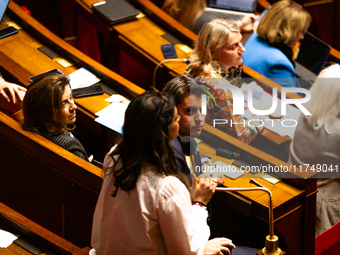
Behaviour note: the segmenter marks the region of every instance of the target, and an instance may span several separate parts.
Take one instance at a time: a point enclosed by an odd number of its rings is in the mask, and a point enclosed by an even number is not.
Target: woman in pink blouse
[[[228,247],[235,248],[231,240],[224,238],[219,238],[208,241],[210,230],[207,224],[207,218],[208,214],[205,206],[210,200],[218,184],[212,179],[194,179],[190,192],[187,177],[178,171],[174,151],[168,142],[178,136],[179,124],[179,118],[173,97],[167,96],[154,92],[150,92],[139,96],[132,101],[126,110],[123,131],[123,139],[106,156],[104,162],[104,170],[105,176],[95,211],[94,216],[92,235],[92,243],[93,249],[90,254],[107,254],[171,254],[175,255],[198,254],[230,254]]]

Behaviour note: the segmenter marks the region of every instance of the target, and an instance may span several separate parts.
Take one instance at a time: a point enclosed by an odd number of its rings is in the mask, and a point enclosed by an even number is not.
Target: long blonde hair
[[[288,44],[295,41],[299,38],[300,33],[305,33],[310,25],[312,19],[310,14],[300,5],[292,1],[288,0],[281,0],[281,1],[274,3],[261,20],[258,26],[257,31],[258,35],[264,39],[268,40],[272,43],[277,42],[283,42],[284,44]]]
[[[165,12],[175,19],[188,28],[192,30],[194,27],[198,18],[202,15],[206,7],[206,1],[204,0],[165,0],[163,5],[162,8]]]
[[[209,21],[204,24],[199,33],[193,52],[191,60],[191,66],[196,69],[197,68],[201,69],[202,72],[207,73],[216,72],[214,71],[220,72],[221,68],[219,62],[214,58],[218,57],[221,52],[221,50],[227,41],[229,37],[229,32],[240,32],[240,28],[238,26],[234,21],[230,20],[216,18]]]
[[[311,99],[304,105],[311,114],[304,117],[307,119],[308,123],[314,130],[318,130],[323,127],[324,127],[327,133],[330,133],[330,127],[332,122],[335,118],[339,116],[340,112],[340,64],[334,64],[324,69],[322,72],[321,72],[312,86],[310,90],[311,94]]]

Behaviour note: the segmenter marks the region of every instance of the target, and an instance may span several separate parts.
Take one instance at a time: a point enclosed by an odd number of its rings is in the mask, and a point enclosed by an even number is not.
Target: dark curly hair
[[[175,108],[175,102],[173,97],[168,95],[162,94],[158,92],[148,92],[139,96],[132,100],[126,111],[123,129],[123,138],[111,155],[114,161],[113,170],[115,190],[112,195],[116,196],[119,188],[127,192],[135,188],[137,180],[143,168],[147,167],[151,167],[158,173],[165,175],[176,175],[186,186],[188,183],[187,179],[178,170],[175,155],[173,150],[168,141],[169,129],[173,119]]]

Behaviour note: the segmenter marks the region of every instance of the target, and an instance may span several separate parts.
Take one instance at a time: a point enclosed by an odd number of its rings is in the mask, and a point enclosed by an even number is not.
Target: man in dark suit
[[[173,95],[175,99],[178,112],[180,119],[179,137],[170,142],[174,149],[177,157],[179,158],[180,167],[183,173],[191,176],[189,167],[186,162],[185,156],[182,149],[181,138],[185,136],[198,137],[201,133],[205,119],[205,115],[202,115],[201,110],[201,96],[204,92],[203,90],[198,88],[195,80],[185,75],[181,75],[168,82],[163,91]],[[194,140],[190,150],[194,150],[194,157],[196,173],[197,177],[201,172],[202,165],[197,143]]]
[[[186,162],[185,156],[182,149],[181,140],[183,136],[199,137],[201,133],[205,119],[205,115],[202,115],[201,110],[202,102],[201,97],[205,92],[201,89],[194,79],[182,74],[173,79],[167,83],[163,91],[173,95],[175,99],[178,112],[181,118],[179,122],[180,126],[179,131],[179,137],[178,137],[170,142],[174,149],[177,157],[179,158],[179,164],[182,172],[192,177],[190,170]],[[228,218],[225,213],[230,210],[223,205],[212,199],[208,204],[207,207],[209,215],[208,217],[208,221],[211,228],[211,237],[216,237],[216,233],[222,228],[217,227],[222,223],[221,219],[225,219],[228,224]],[[202,169],[201,157],[198,150],[198,146],[195,141],[191,146],[194,151],[195,168],[196,176],[202,174],[196,169]],[[240,255],[252,255],[257,253],[258,249],[239,246],[233,250],[233,254]],[[223,179],[220,178],[215,180],[220,184],[222,184]],[[214,218],[212,211],[216,211],[216,215]],[[224,230],[222,229],[222,236]]]

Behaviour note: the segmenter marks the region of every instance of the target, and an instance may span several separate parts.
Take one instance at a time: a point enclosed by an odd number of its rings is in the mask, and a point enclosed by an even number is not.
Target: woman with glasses
[[[63,75],[48,75],[40,78],[31,83],[28,88],[22,104],[23,119],[21,120],[23,129],[37,133],[74,154],[87,161],[89,161],[85,150],[82,145],[70,132],[75,128],[76,114],[77,107],[73,99],[72,92],[68,78]]]
[[[242,36],[238,26],[233,20],[217,19],[212,19],[204,24],[198,35],[190,62],[186,70],[185,74],[195,78],[198,83],[206,84],[206,88],[215,98],[216,104],[211,100],[208,104],[208,108],[209,112],[207,113],[206,122],[212,125],[214,119],[223,119],[228,122],[223,125],[216,125],[216,127],[235,137],[244,142],[249,143],[255,139],[257,135],[263,128],[256,121],[252,121],[252,125],[248,125],[241,115],[232,115],[233,111],[233,97],[230,91],[224,85],[232,85],[239,86],[240,76],[242,71],[243,53],[246,51],[242,44]]]
[[[247,40],[245,44],[246,51],[244,54],[244,64],[268,78],[275,78],[274,81],[285,87],[299,87],[300,85],[296,79],[295,70],[295,65],[293,53],[294,46],[303,38],[311,22],[311,16],[308,12],[304,10],[302,6],[290,0],[282,0],[273,4],[260,21],[257,28],[257,33],[253,33]]]
[[[216,188],[216,182],[211,179],[200,178],[200,180],[194,179],[190,191],[187,177],[178,171],[174,151],[168,142],[178,137],[179,123],[179,118],[173,97],[154,92],[143,94],[132,100],[126,111],[123,129],[123,138],[106,156],[104,160],[104,170],[105,176],[94,214],[92,234],[92,249],[91,254],[169,254],[180,255],[193,254],[214,254],[229,253],[228,247],[235,248],[230,239],[219,238],[208,241],[210,231],[207,222],[207,211],[205,206],[211,198]]]

